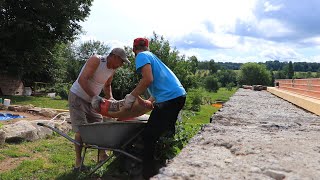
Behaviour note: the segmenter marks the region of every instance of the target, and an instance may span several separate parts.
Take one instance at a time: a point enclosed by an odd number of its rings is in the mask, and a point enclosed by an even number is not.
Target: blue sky
[[[103,0],[94,0],[90,15],[85,22],[81,23],[85,34],[80,37],[81,41],[94,40],[98,40],[103,42],[111,47],[116,47],[131,46],[134,38],[139,37],[152,37],[153,32],[162,36],[169,41],[171,46],[176,48],[183,55],[190,56],[195,55],[200,61],[213,59],[217,62],[264,62],[268,60],[274,60],[299,62],[303,61],[310,62],[320,62],[320,1],[316,0],[200,0],[193,1],[181,0]]]

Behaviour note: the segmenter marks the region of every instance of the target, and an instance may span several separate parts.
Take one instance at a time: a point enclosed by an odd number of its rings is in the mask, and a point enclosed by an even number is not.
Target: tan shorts
[[[91,103],[86,102],[86,101],[79,97],[75,94],[70,91],[68,99],[70,116],[71,121],[72,129],[74,132],[78,132],[79,130],[78,126],[84,124],[97,122],[101,122],[103,119],[101,115],[95,112],[96,111],[92,108]]]

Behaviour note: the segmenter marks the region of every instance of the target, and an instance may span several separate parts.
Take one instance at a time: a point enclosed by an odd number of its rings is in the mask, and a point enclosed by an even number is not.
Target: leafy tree
[[[72,69],[70,69],[70,67],[74,68],[79,66],[74,60],[75,56],[73,51],[72,46],[70,43],[64,44],[66,43],[62,43],[60,44],[56,44],[52,51],[53,55],[52,56],[54,65],[50,68],[51,73],[52,71],[53,78],[52,82],[55,83],[62,83],[71,82],[74,78],[74,76],[72,76]]]
[[[88,60],[91,56],[95,54],[104,55],[108,54],[110,52],[110,48],[109,46],[104,44],[103,42],[99,41],[90,40],[90,41],[85,42],[80,45],[76,50],[77,58],[82,61],[84,61]]]
[[[179,52],[175,49],[171,49],[170,45],[168,40],[165,40],[163,36],[160,36],[160,37],[154,32],[152,37],[151,38],[149,46],[150,51],[155,54],[158,58],[162,60],[164,64],[174,71],[175,68],[178,62],[183,59],[179,56]]]
[[[288,72],[287,77],[290,79],[292,79],[294,75],[294,70],[292,62],[290,60],[288,67]]]
[[[112,85],[112,89],[113,95],[115,99],[122,99],[124,98],[126,94],[130,93],[135,87],[137,82],[137,78],[131,78],[134,77],[134,71],[128,70],[130,69],[125,67],[123,68],[118,68],[113,78]]]
[[[274,79],[286,79],[286,75],[285,71],[281,70],[277,71],[274,73]]]
[[[218,88],[219,90],[219,85],[218,80],[215,76],[211,75],[206,77],[205,76],[204,83],[206,90],[210,91],[211,92],[217,92]]]
[[[232,83],[232,84],[236,84],[237,80],[237,75],[235,71],[231,70],[221,70],[217,72],[216,76],[218,80],[221,84],[222,87],[226,87],[226,85]]]
[[[191,56],[188,60],[189,64],[189,68],[191,73],[194,74],[195,74],[198,68],[198,60],[196,56]]]
[[[271,70],[270,69],[271,79],[271,84],[270,85],[274,86],[275,79],[275,75],[273,71]]]
[[[81,31],[81,27],[79,22],[84,20],[89,14],[91,4],[93,0],[77,0],[33,1],[21,1],[3,0],[0,5],[0,65],[5,73],[17,74],[23,77],[30,77],[44,81],[47,79],[52,79],[50,69],[54,63],[54,59],[52,56],[53,49],[57,43],[72,41]]]
[[[213,74],[217,72],[219,68],[218,66],[212,58],[209,62],[208,66],[209,64],[209,67],[208,68],[210,72],[210,74]]]
[[[247,85],[270,85],[271,83],[271,75],[269,71],[267,70],[265,65],[254,63],[246,63],[241,66],[240,71],[238,82],[242,85],[246,84]]]
[[[285,64],[277,60],[273,61],[266,61],[266,64],[265,62],[267,69],[275,71],[282,70],[284,65]]]

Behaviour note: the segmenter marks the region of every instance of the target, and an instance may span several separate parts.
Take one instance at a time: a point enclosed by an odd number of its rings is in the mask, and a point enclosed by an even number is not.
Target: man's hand
[[[152,110],[154,108],[153,103],[153,102],[149,100],[145,100],[141,98],[138,98],[138,100],[139,104],[143,106],[148,109]]]
[[[98,112],[102,111],[100,110],[100,106],[101,102],[104,102],[105,101],[102,97],[98,96],[94,96],[92,99],[91,104],[95,111],[96,110]]]
[[[127,94],[124,99],[124,108],[127,109],[131,109],[132,106],[136,99],[136,97],[130,94]]]

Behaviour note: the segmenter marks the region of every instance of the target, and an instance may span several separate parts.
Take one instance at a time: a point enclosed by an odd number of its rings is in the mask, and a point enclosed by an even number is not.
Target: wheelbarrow
[[[88,148],[100,150],[108,150],[114,152],[108,158],[100,162],[92,169],[88,175],[89,176],[92,174],[117,154],[116,159],[120,155],[126,156],[138,162],[143,162],[140,158],[135,155],[130,153],[126,150],[132,143],[142,132],[146,124],[146,120],[132,120],[128,121],[113,121],[93,123],[81,125],[80,124],[79,129],[83,143],[81,144],[66,134],[55,128],[43,123],[38,123],[37,125],[46,127],[52,130],[75,144],[83,147],[84,149],[82,156],[81,164],[79,170],[83,166],[84,162],[85,155]]]

